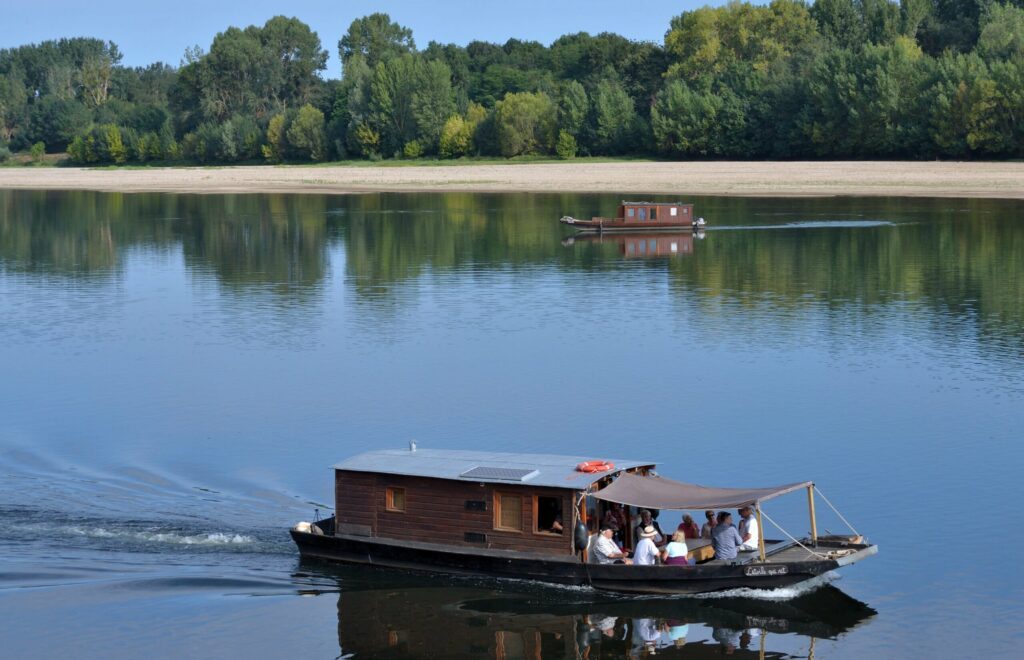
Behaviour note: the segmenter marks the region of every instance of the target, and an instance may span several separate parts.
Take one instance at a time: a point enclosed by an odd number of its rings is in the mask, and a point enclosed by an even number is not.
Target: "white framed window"
[[[673,216],[677,216],[677,211],[678,211],[677,207],[671,207],[670,211],[670,215]]]

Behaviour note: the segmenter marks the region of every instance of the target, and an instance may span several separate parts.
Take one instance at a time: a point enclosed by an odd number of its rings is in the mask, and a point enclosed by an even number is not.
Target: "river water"
[[[1024,575],[1015,556],[1024,545],[1021,480],[1024,428],[1024,203],[943,199],[693,199],[710,226],[703,235],[573,241],[554,219],[612,212],[616,195],[367,194],[346,196],[190,195],[0,191],[0,617],[5,657],[408,657],[618,657],[629,654],[847,657],[975,657],[1019,653],[1024,639]],[[422,447],[565,453],[655,460],[663,474],[710,485],[757,486],[811,479],[880,553],[820,584],[781,593],[735,593],[709,598],[625,599],[574,589],[301,564],[285,530],[331,505],[331,464],[361,450],[404,446],[412,438]],[[807,532],[804,498],[772,502],[765,511],[794,534]],[[842,533],[843,523],[821,503],[819,528]]]

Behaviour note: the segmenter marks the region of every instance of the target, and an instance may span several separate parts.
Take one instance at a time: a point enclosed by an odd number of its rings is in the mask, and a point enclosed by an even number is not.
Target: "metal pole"
[[[811,540],[813,545],[817,545],[817,532],[816,519],[814,495],[814,485],[812,484],[807,488],[811,530]]]
[[[766,561],[765,542],[764,530],[761,513],[760,504],[758,503],[755,510],[756,512],[759,536],[758,543],[760,560],[762,563]]]

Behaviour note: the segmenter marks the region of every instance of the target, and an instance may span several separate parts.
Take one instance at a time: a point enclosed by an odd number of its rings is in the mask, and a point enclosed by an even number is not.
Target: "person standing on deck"
[[[754,551],[759,549],[760,531],[757,521],[754,517],[752,508],[749,506],[744,506],[737,511],[741,517],[738,532],[743,541],[739,548],[740,551]]]
[[[644,509],[639,512],[640,517],[640,521],[634,530],[634,535],[636,539],[642,538],[643,530],[648,527],[653,527],[656,533],[653,539],[654,544],[659,547],[665,545],[667,539],[663,533],[657,521],[653,519],[652,513],[648,509]]]
[[[712,544],[714,551],[714,559],[719,560],[728,560],[735,559],[738,554],[738,547],[744,542],[732,523],[731,514],[722,510],[718,515],[718,519],[712,534]]]
[[[660,554],[653,540],[658,534],[653,525],[649,525],[640,530],[640,540],[637,545],[633,555],[633,563],[636,565],[656,565]]]

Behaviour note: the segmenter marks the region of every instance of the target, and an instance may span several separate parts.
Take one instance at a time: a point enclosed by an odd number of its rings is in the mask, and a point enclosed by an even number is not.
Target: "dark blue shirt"
[[[733,525],[718,524],[712,531],[712,544],[715,554],[715,559],[722,559],[727,560],[736,558],[738,554],[738,546],[744,542]]]

